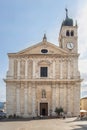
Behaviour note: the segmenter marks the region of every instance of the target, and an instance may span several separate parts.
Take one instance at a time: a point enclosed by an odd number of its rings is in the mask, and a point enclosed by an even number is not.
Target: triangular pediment
[[[39,43],[30,47],[23,50],[15,54],[19,55],[32,54],[67,54],[67,51],[64,50],[60,48],[54,44],[53,44],[49,42],[43,42],[43,41]],[[48,52],[44,53],[43,52],[44,50]]]

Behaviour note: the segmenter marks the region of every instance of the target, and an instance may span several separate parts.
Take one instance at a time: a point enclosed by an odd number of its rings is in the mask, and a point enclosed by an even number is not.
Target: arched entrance
[[[48,116],[48,103],[40,103],[40,115],[47,116]]]

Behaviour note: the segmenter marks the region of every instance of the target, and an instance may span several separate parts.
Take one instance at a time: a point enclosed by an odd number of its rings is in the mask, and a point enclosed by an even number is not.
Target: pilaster
[[[70,79],[70,61],[68,59],[68,70],[67,68],[68,74],[68,79]]]
[[[71,98],[70,87],[71,87],[70,84],[68,84],[67,89],[67,104],[68,102],[67,107],[67,115],[70,116],[71,116]]]
[[[59,84],[56,84],[56,107],[60,108],[59,107],[60,105],[59,101],[60,103],[60,89]]]
[[[53,60],[53,78],[55,78],[55,60]]]
[[[28,75],[28,63],[26,62],[28,62],[26,58],[25,65],[25,79],[27,79]]]
[[[60,85],[60,107],[62,107],[63,109],[64,105],[64,87],[62,83]]]
[[[17,84],[16,93],[16,104],[17,102],[16,107],[16,115],[20,116],[20,84]]]
[[[14,74],[14,59],[13,58],[9,58],[9,76],[13,76]]]
[[[35,118],[36,114],[36,87],[34,82],[32,85],[32,116],[34,116]]]
[[[20,85],[21,85],[21,90],[20,94],[21,100],[20,99],[21,109],[21,115],[24,115],[24,83],[22,81]]]
[[[77,116],[79,115],[79,111],[80,111],[80,83],[76,83],[74,87],[74,115]],[[78,105],[77,105],[78,104]],[[77,106],[77,107],[76,107]]]
[[[71,90],[70,88],[71,98],[71,115],[74,116],[74,90],[73,92],[74,88],[73,84],[71,84]]]
[[[17,77],[20,78],[20,60],[16,61],[18,62],[18,68],[17,66],[18,70],[17,73]]]
[[[64,78],[63,77],[63,67],[62,58],[60,61],[60,79]]]
[[[35,60],[33,60],[33,78],[35,78]]]
[[[56,104],[56,99],[55,101],[56,97],[56,88],[55,84],[52,84],[52,115],[55,116],[55,112]]]
[[[24,117],[28,117],[28,92],[27,94],[28,90],[27,87],[27,83],[25,83],[24,92]]]
[[[28,111],[30,117],[32,114],[32,90],[31,83],[29,81],[28,88]]]
[[[67,86],[66,85],[68,84],[64,84],[64,111],[66,114],[67,110]]]

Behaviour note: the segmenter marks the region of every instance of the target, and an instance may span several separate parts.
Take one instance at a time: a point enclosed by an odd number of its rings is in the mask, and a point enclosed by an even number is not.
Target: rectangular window
[[[48,67],[40,67],[40,77],[47,77],[48,75]]]

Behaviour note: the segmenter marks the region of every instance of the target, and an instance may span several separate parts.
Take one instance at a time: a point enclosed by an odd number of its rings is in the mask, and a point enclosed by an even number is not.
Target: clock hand
[[[72,47],[72,44],[70,42],[70,47]]]

